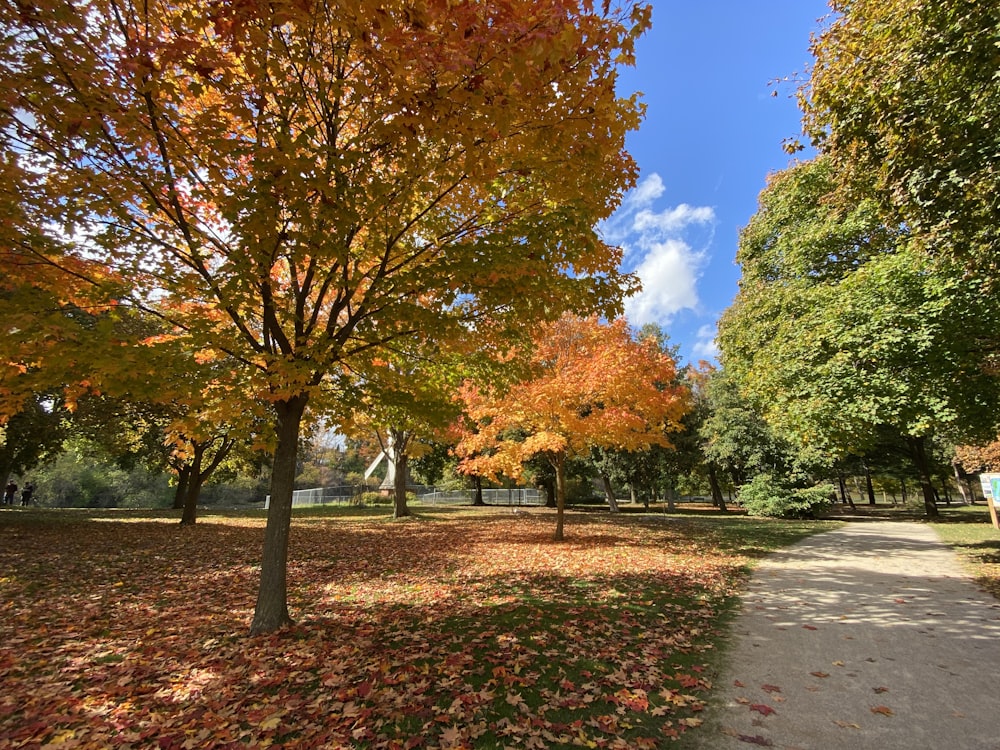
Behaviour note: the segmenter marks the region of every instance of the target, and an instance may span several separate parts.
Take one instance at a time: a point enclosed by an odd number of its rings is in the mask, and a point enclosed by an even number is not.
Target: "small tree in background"
[[[463,458],[461,469],[474,474],[520,476],[526,459],[542,454],[555,470],[557,501],[556,541],[564,538],[565,468],[568,457],[588,454],[592,446],[634,451],[652,445],[669,445],[668,433],[679,430],[681,418],[689,407],[688,390],[676,383],[675,361],[651,339],[635,341],[626,322],[621,319],[605,324],[594,318],[565,317],[540,329],[530,353],[531,376],[502,393],[467,383],[461,392],[466,411],[476,430],[467,432],[455,451]]]

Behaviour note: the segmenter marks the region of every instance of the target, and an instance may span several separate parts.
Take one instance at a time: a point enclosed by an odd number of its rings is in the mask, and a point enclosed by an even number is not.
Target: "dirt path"
[[[975,588],[954,554],[927,525],[897,522],[853,522],[841,529],[816,535],[767,559],[755,572],[736,624],[727,667],[717,683],[723,701],[707,716],[705,747],[744,750],[754,746],[824,750],[873,748],[879,750],[1000,750],[1000,602]]]

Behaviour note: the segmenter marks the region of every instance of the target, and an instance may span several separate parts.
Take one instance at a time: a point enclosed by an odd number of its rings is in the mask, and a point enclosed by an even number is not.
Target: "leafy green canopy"
[[[745,274],[738,297],[720,324],[720,340],[725,367],[762,406],[768,420],[803,443],[839,453],[864,451],[879,426],[891,426],[904,435],[923,437],[939,433],[960,436],[988,434],[997,423],[998,382],[985,372],[974,332],[991,330],[1000,320],[977,278],[963,278],[958,270],[943,261],[935,264],[913,248],[905,231],[888,231],[869,201],[841,205],[828,161],[822,158],[795,166],[774,179],[761,196],[760,209],[742,235],[738,257]]]
[[[881,207],[890,211],[891,223],[906,222],[925,251],[954,255],[986,271],[996,271],[999,240],[997,217],[1000,213],[1000,83],[1000,47],[997,42],[1000,25],[1000,4],[962,0],[835,0],[831,4],[838,17],[814,42],[815,65],[803,98],[807,129],[844,172],[873,177]]]

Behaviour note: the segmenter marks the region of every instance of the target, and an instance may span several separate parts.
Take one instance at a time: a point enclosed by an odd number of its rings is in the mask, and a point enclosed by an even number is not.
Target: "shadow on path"
[[[755,572],[733,630],[727,665],[718,681],[719,703],[712,708],[705,746],[714,749],[762,747],[815,750],[874,748],[878,750],[948,748],[967,750],[1000,750],[1000,602],[978,589],[960,567],[957,558],[929,526],[914,523],[880,522],[848,525],[840,529],[813,536],[763,561]]]

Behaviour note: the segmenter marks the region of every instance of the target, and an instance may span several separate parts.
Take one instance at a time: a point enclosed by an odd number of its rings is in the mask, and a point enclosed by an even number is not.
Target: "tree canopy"
[[[1000,93],[1000,49],[997,45],[1000,5],[962,0],[833,0],[834,20],[813,42],[815,62],[803,99],[807,130],[845,173],[866,175],[874,180],[879,201],[894,223],[905,223],[927,253],[952,255],[995,274],[1000,236],[996,219],[1000,209],[1000,152],[996,116]]]
[[[467,473],[490,476],[501,473],[518,478],[525,461],[536,455],[544,455],[556,469],[558,517],[556,539],[562,539],[565,498],[563,476],[566,457],[589,453],[591,447],[604,447],[627,451],[657,445],[669,445],[668,433],[680,429],[680,419],[689,407],[688,390],[677,382],[674,359],[651,337],[636,342],[624,318],[603,325],[596,317],[580,318],[568,315],[540,329],[530,355],[531,375],[504,392],[469,384],[462,390],[468,416],[474,427],[467,431],[456,451],[464,458],[462,468]]]
[[[261,585],[252,631],[269,631],[288,622],[285,575],[291,495],[299,428],[307,405],[332,411],[374,349],[422,330],[456,345],[485,346],[567,310],[614,313],[634,280],[618,272],[619,251],[604,244],[594,230],[635,178],[635,165],[624,150],[624,134],[639,123],[641,104],[615,93],[615,65],[632,62],[634,41],[650,21],[646,5],[595,9],[590,2],[520,0],[502,4],[437,0],[420,4],[282,0],[206,3],[191,0],[91,0],[85,4],[4,2],[0,7],[0,128],[6,176],[0,196],[31,229],[2,250],[23,283],[46,289],[59,300],[83,288],[91,305],[132,305],[169,323],[164,339],[182,339],[195,365],[225,357],[241,371],[242,397],[266,400],[274,408],[277,441]]]
[[[863,454],[881,427],[887,426],[912,439],[918,463],[924,461],[922,440],[937,434],[968,438],[993,434],[998,416],[998,381],[984,369],[983,350],[975,345],[974,331],[995,330],[998,316],[985,293],[982,278],[964,277],[955,266],[916,251],[907,229],[886,227],[870,201],[845,201],[826,157],[797,165],[773,179],[761,196],[760,209],[742,234],[738,259],[745,270],[740,292],[720,324],[720,343],[726,368],[763,408],[768,421],[797,440],[838,457]],[[932,494],[927,494],[929,512],[933,505]]]

